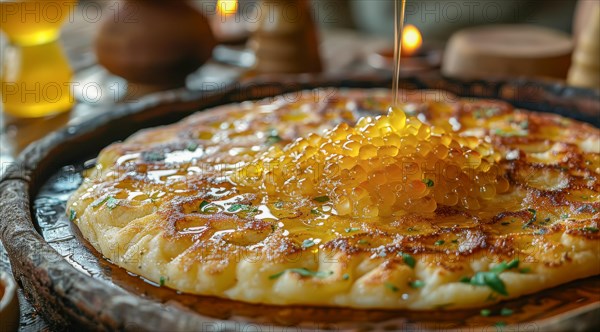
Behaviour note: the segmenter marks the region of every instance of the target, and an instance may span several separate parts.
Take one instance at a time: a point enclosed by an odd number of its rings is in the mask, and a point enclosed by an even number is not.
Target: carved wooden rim
[[[29,146],[7,170],[0,180],[0,236],[10,258],[15,277],[36,309],[56,328],[92,328],[98,330],[195,330],[206,324],[214,323],[216,319],[204,317],[168,304],[162,304],[136,296],[116,287],[111,287],[77,270],[52,248],[37,232],[31,214],[31,200],[48,177],[61,166],[79,161],[82,153],[96,152],[116,139],[123,139],[139,129],[176,121],[195,111],[227,103],[263,98],[299,90],[320,87],[351,87],[368,88],[389,86],[390,77],[386,75],[354,77],[302,75],[270,77],[249,81],[211,93],[200,93],[183,90],[162,93],[144,98],[136,103],[119,105],[92,120],[57,131]],[[573,117],[600,125],[600,120],[594,112],[600,109],[600,92],[568,87],[553,82],[509,81],[473,81],[465,82],[445,79],[432,75],[411,78],[403,81],[404,87],[445,89],[457,94],[509,100],[518,107],[548,105],[544,110]],[[598,311],[598,305],[570,315],[574,319]],[[227,329],[228,324],[223,324],[222,329]]]

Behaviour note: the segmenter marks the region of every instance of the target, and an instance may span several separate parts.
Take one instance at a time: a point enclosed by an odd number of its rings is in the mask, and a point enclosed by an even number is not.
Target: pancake
[[[400,108],[388,112],[391,96],[390,90],[322,89],[294,93],[258,101],[221,106],[194,114],[176,124],[143,130],[121,142],[108,146],[98,155],[96,167],[86,172],[83,184],[69,199],[67,213],[84,237],[111,262],[160,285],[188,293],[215,296],[253,303],[420,310],[473,308],[533,293],[567,282],[599,274],[600,168],[600,131],[592,126],[552,114],[537,113],[515,108],[502,101],[459,98],[441,90],[404,91]]]

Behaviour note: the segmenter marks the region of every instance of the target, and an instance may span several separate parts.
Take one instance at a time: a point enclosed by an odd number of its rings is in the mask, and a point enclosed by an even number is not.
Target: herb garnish
[[[487,309],[481,309],[480,314],[481,316],[486,317],[490,316],[491,314],[491,310]]]
[[[69,220],[69,221],[73,221],[76,217],[76,211],[74,209],[70,209]]]
[[[409,282],[409,286],[414,289],[420,288],[424,287],[425,283],[423,281],[419,280],[416,280],[412,282]]]
[[[359,231],[361,229],[359,228],[352,227],[350,228],[345,228],[345,232],[347,233]]]
[[[201,213],[204,208],[205,207],[211,203],[205,200],[204,200],[200,203],[199,207],[199,211],[201,211]]]
[[[360,240],[356,243],[361,244],[369,245],[370,244],[367,240],[363,239]]]
[[[159,283],[160,286],[163,287],[165,285],[166,279],[164,276],[160,276]]]
[[[350,278],[349,273],[348,275],[347,273],[343,275],[342,278],[344,280],[348,280]]]
[[[142,152],[142,159],[147,162],[152,162],[161,161],[165,159],[166,157],[164,153],[163,152],[155,151],[144,151],[146,152]]]
[[[315,197],[314,200],[321,203],[328,202],[330,200],[328,196],[318,196],[320,197]]]
[[[500,315],[505,316],[509,316],[513,314],[513,310],[508,308],[502,308],[500,312]]]
[[[296,273],[303,277],[310,277],[325,278],[334,273],[333,272],[333,271],[326,272],[320,271],[311,271],[305,268],[289,268],[291,269],[286,269],[278,273],[269,276],[269,279],[276,279],[278,278],[286,272],[290,271],[288,272]]]
[[[118,200],[112,196],[109,196],[106,202],[106,206],[111,210],[115,208],[119,205],[119,200]]]
[[[493,117],[499,113],[499,109],[494,107],[490,107],[492,108],[482,108],[477,110],[473,112],[473,114],[476,119],[487,118]]]
[[[266,144],[268,145],[272,145],[282,141],[282,139],[278,134],[278,132],[274,129],[270,131],[269,136],[267,136],[266,140]]]
[[[595,233],[599,232],[599,229],[596,227],[584,227],[580,229],[582,230],[580,231]]]
[[[422,182],[428,187],[433,187],[434,185],[434,181],[432,179],[426,178],[421,180],[423,181]]]
[[[533,223],[536,221],[537,217],[537,212],[535,209],[529,208],[528,210],[531,214],[532,212],[532,216],[529,221],[528,221],[524,224],[522,228],[524,229],[528,227]]]
[[[274,206],[279,209],[283,208],[284,204],[283,201],[279,201],[275,203]]]
[[[198,144],[194,142],[191,142],[187,145],[186,150],[187,150],[191,152],[193,152],[198,148]]]
[[[235,203],[236,204],[232,204],[227,210],[229,212],[238,212],[236,211],[248,212],[252,213],[260,211],[257,208],[250,205],[245,204]]]
[[[409,267],[414,268],[416,263],[415,259],[409,254],[405,253],[401,253],[402,258],[405,264],[406,263]]]
[[[508,137],[526,136],[526,133],[516,132],[508,132],[501,129],[495,129],[494,132],[494,134],[499,136]]]
[[[111,196],[106,196],[102,198],[100,198],[96,200],[92,203],[91,204],[92,207],[96,207],[101,205],[106,202],[109,198]]]
[[[491,271],[483,271],[477,272],[472,278],[466,277],[461,278],[460,281],[464,283],[468,283],[475,286],[486,286],[499,294],[507,296],[508,294],[504,282],[499,278],[499,274],[507,270],[518,268],[519,263],[519,259],[515,259],[507,263],[502,262],[489,270]]]
[[[444,240],[439,240],[435,242],[434,245],[437,246],[443,245],[445,242]]]
[[[393,284],[391,283],[387,282],[383,285],[387,288],[393,291],[394,292],[398,292],[399,288]]]

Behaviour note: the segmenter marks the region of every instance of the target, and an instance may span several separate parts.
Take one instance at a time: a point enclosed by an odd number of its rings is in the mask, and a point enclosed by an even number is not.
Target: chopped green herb
[[[480,315],[486,317],[490,316],[491,314],[491,310],[487,309],[483,309],[480,311]]]
[[[155,151],[146,151],[142,153],[142,159],[147,162],[155,162],[164,160],[166,157],[164,153],[163,152]]]
[[[481,108],[483,109],[479,109],[473,112],[474,117],[477,119],[485,118],[489,118],[494,116],[498,114],[499,110],[498,108]]]
[[[455,244],[458,243],[458,239],[455,239],[450,242]]]
[[[543,228],[539,229],[533,232],[534,235],[543,235],[547,233],[547,229]]]
[[[489,272],[477,272],[470,280],[470,284],[476,286],[486,286],[498,293],[507,296],[508,294],[504,283],[499,277],[497,273],[491,271]]]
[[[501,225],[506,226],[510,224],[510,222],[502,222]]]
[[[282,201],[279,201],[275,203],[274,206],[279,209],[283,208],[284,204]]]
[[[528,221],[523,225],[523,229],[528,227],[536,221],[537,217],[537,212],[535,209],[531,209],[531,208],[527,210],[531,213],[532,213],[532,216],[529,221]]]
[[[513,314],[513,310],[512,310],[508,308],[502,308],[500,312],[500,315],[505,316],[509,316]]]
[[[385,285],[385,287],[393,291],[394,292],[398,292],[399,290],[400,289],[391,283],[387,282],[383,285]]]
[[[506,325],[506,323],[502,321],[498,321],[500,322],[495,323],[495,327],[505,327]]]
[[[527,267],[519,269],[519,272],[523,274],[526,274],[532,271],[531,270],[529,267]]]
[[[227,210],[227,211],[232,212],[237,212],[235,211],[241,210],[244,205],[243,204],[239,204],[235,203],[237,204],[232,204]]]
[[[248,212],[252,213],[260,211],[257,209],[259,208],[253,207],[251,205],[235,203],[236,204],[232,204],[227,210],[229,212],[238,212],[236,211]]]
[[[210,202],[204,200],[200,203],[199,207],[199,211],[202,212],[204,208],[210,204]]]
[[[433,187],[434,185],[434,181],[428,178],[426,178],[421,181],[426,184],[427,187]]]
[[[311,271],[305,268],[291,268],[282,271],[273,275],[269,276],[269,279],[276,279],[278,278],[285,273],[288,272],[296,273],[303,277],[308,277],[325,278],[334,273],[333,272],[333,271],[326,272],[320,271]]]
[[[93,206],[94,208],[103,204],[108,200],[110,196],[106,196],[102,198],[100,198],[96,200],[92,203],[91,204],[92,208]]]
[[[311,214],[320,215],[322,214],[319,210],[315,209],[311,209],[310,212]]]
[[[186,150],[193,152],[198,148],[198,144],[194,142],[191,142],[187,145]]]
[[[320,197],[315,197],[314,200],[321,203],[328,202],[330,200],[328,196],[318,196]]]
[[[278,226],[274,224],[271,224],[271,228],[273,232],[277,229]]]
[[[274,130],[266,139],[266,144],[268,145],[272,145],[282,141],[282,139]]]
[[[470,283],[471,279],[470,277],[464,276],[460,278],[459,281],[459,282],[464,283]]]
[[[599,229],[596,227],[585,227],[581,228],[582,231],[587,232],[595,233],[599,232]]]
[[[368,245],[370,244],[367,240],[363,239],[360,240],[356,243],[360,244],[364,244]]]
[[[562,214],[561,217],[561,219],[565,219],[569,217],[569,214]]]
[[[507,132],[501,129],[495,129],[494,132],[495,135],[507,137],[526,136],[526,133],[518,132]]]
[[[514,259],[507,264],[507,269],[511,269],[516,268],[518,267],[520,262],[519,259]]]
[[[408,226],[407,231],[412,232],[418,231],[419,230],[413,227],[409,227]]]
[[[512,268],[517,268],[519,264],[519,260],[517,259],[515,259],[507,263],[506,262],[502,262],[491,269],[492,272],[497,273],[501,273],[507,270],[514,269]]]
[[[409,282],[409,286],[414,289],[421,288],[425,286],[425,283],[423,281],[419,280],[416,280],[412,282]]]
[[[305,239],[307,240],[304,240],[302,244],[302,248],[308,248],[314,246],[316,244],[313,240],[309,239]]]
[[[345,273],[347,274],[345,274],[342,276],[343,280],[349,280],[350,277],[349,274]]]
[[[434,245],[439,246],[444,244],[446,242],[443,240],[439,240],[435,242]]]
[[[119,205],[119,200],[118,200],[112,196],[109,196],[106,202],[106,206],[111,210],[115,208]]]
[[[518,268],[519,263],[519,259],[515,259],[507,263],[502,262],[486,272],[481,271],[476,273],[472,278],[462,278],[460,282],[467,282],[475,286],[486,286],[498,293],[507,296],[508,294],[504,282],[499,278],[499,274],[507,270]]]
[[[355,232],[360,230],[360,228],[356,228],[352,227],[353,228],[346,228],[345,231],[346,233]]]
[[[404,262],[405,263],[410,267],[413,268],[415,267],[416,263],[415,259],[411,255],[406,253],[402,253],[401,255]]]
[[[163,276],[160,276],[159,283],[159,284],[162,288],[164,286],[167,279]]]
[[[74,209],[70,209],[69,217],[69,221],[71,221],[75,220],[76,216],[76,211]]]

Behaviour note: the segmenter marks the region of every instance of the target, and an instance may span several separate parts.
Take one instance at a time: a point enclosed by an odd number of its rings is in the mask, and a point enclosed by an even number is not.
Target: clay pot
[[[142,0],[122,0],[111,4],[118,10],[107,11],[95,42],[97,61],[111,72],[126,79],[129,87],[129,94],[138,95],[156,91],[184,86],[187,75],[194,71],[210,58],[215,41],[207,20],[202,14],[186,1]]]

